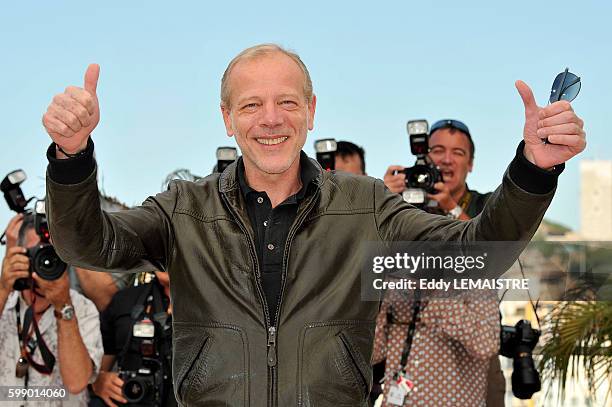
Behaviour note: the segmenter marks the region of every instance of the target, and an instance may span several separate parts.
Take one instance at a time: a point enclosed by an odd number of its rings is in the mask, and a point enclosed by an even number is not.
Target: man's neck
[[[451,193],[451,195],[454,201],[459,204],[461,202],[460,201],[466,192],[467,190],[467,184],[464,183],[459,189]]]
[[[302,187],[300,172],[300,159],[298,157],[291,167],[284,172],[279,174],[270,174],[262,172],[249,162],[244,160],[246,181],[251,188],[257,191],[265,191],[271,201],[273,209],[289,197],[299,192]]]

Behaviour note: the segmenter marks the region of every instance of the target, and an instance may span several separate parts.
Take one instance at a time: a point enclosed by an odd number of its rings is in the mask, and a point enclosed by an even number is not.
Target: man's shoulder
[[[374,197],[374,191],[376,183],[381,181],[371,177],[367,176],[356,175],[340,171],[324,173],[323,181],[321,187],[322,199],[327,200],[331,207],[328,209],[332,209],[337,206],[341,208],[364,209],[373,209]]]
[[[180,180],[173,180],[169,185],[168,193],[175,198],[173,212],[180,213],[189,214],[193,216],[205,218],[209,216],[214,216],[217,211],[222,209],[221,196],[219,188],[220,174],[214,173],[196,181]]]
[[[218,173],[213,173],[205,177],[195,180],[175,179],[169,182],[167,192],[174,193],[186,193],[193,191],[197,191],[200,193],[203,191],[209,190],[218,191],[218,189],[220,174]]]

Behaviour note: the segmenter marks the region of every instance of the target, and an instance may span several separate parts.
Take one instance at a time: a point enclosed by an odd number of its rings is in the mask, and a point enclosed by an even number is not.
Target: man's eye
[[[289,100],[285,100],[281,102],[282,105],[289,106],[297,106],[297,103],[295,101]]]
[[[245,105],[241,108],[243,109],[252,110],[256,108],[257,107],[257,103],[250,103]]]

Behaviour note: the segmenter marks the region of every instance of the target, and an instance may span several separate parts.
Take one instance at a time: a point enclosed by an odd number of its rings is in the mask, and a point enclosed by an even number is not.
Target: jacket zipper
[[[267,354],[268,366],[268,406],[274,407],[274,396],[275,375],[274,368],[277,362],[276,357],[276,327],[271,325],[267,302],[263,293],[263,289],[261,281],[261,275],[254,242],[238,215],[229,202],[228,198],[222,193],[222,198],[242,231],[247,237],[249,244],[249,253],[255,266],[256,282],[256,287],[262,306],[264,314],[264,322],[267,333],[268,355]],[[273,364],[271,364],[271,354],[273,354]]]
[[[281,287],[275,316],[275,320],[277,324],[279,323],[280,313],[285,289],[288,259],[292,241],[294,236],[306,217],[312,209],[319,195],[319,189],[308,204],[308,206],[301,215],[294,223],[288,234],[283,257],[283,265],[281,277]],[[268,363],[271,367],[272,379],[272,384],[271,388],[272,392],[272,399],[276,401],[277,391],[276,389],[277,385],[276,370],[275,368],[277,363],[276,346],[276,339],[277,331],[275,327],[270,327],[268,341],[269,346],[268,355]],[[274,360],[274,366],[270,365],[270,360]],[[270,352],[274,353],[272,357],[270,356]],[[273,340],[272,344],[269,340]]]
[[[277,327],[271,325],[270,318],[268,313],[267,302],[263,293],[258,261],[255,251],[255,245],[253,240],[237,214],[230,204],[226,196],[222,194],[223,199],[243,232],[248,237],[251,260],[255,263],[257,281],[256,284],[259,296],[263,306],[265,318],[265,326],[267,330],[267,345],[268,381],[268,405],[272,407],[276,406],[277,380],[276,376],[277,356]],[[281,277],[281,286],[275,318],[276,324],[278,324],[286,281],[287,265],[292,239],[303,222],[305,218],[310,212],[319,195],[318,188],[315,194],[305,210],[300,217],[294,224],[287,237],[283,259],[283,267]]]

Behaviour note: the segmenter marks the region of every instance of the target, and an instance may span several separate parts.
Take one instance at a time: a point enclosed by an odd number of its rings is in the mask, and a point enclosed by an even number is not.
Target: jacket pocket
[[[174,322],[173,374],[176,400],[182,405],[189,406],[207,406],[220,405],[243,406],[248,405],[247,343],[246,338],[242,330],[235,326],[217,323],[205,324],[201,325],[181,322]]]
[[[371,387],[370,368],[364,360],[362,355],[352,342],[349,336],[341,331],[337,336],[341,346],[341,352],[343,352],[345,356],[346,364],[344,376],[350,379],[352,385],[354,385],[356,389],[361,389],[362,394],[364,394],[364,401],[367,396]]]
[[[367,361],[371,353],[374,323],[369,321],[331,321],[310,324],[303,329],[300,340],[298,376],[299,383],[298,390],[298,406],[322,406],[345,407],[366,406],[372,379],[371,369]]]
[[[191,347],[185,350],[183,362],[181,365],[175,381],[176,385],[175,395],[178,401],[184,403],[189,393],[193,379],[197,374],[197,370],[201,370],[206,364],[205,358],[207,353],[206,350],[209,339],[208,337],[202,337],[193,342]],[[174,358],[179,358],[177,354]],[[184,353],[182,349],[180,353]]]

